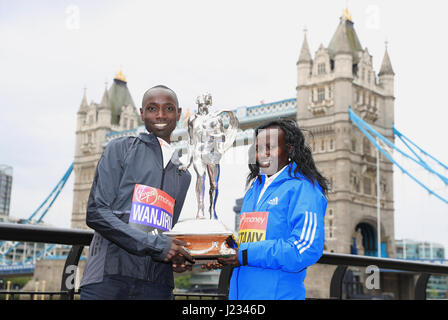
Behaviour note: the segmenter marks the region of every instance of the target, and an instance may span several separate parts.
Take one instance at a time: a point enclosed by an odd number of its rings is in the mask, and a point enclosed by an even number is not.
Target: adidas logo
[[[272,205],[277,205],[278,203],[278,197],[276,197],[266,202],[269,204]]]

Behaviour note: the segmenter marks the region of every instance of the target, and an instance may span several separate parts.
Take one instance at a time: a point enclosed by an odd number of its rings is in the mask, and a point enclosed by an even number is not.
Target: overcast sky
[[[128,81],[128,86],[137,106],[145,89],[157,84],[166,84],[177,92],[182,107],[193,109],[196,96],[207,91],[212,93],[215,107],[220,108],[234,108],[295,97],[297,81],[296,63],[303,39],[303,30],[306,25],[311,52],[313,56],[321,43],[326,47],[337,27],[345,0],[283,1],[110,1],[0,1],[0,164],[12,165],[14,169],[11,216],[28,217],[46,197],[73,161],[76,115],[85,86],[88,101],[100,102],[107,81],[110,86],[114,76],[121,68]],[[389,41],[389,53],[396,76],[395,126],[427,151],[443,162],[448,163],[446,124],[448,114],[445,77],[448,73],[447,45],[443,35],[448,26],[446,1],[352,1],[348,3],[362,47],[367,47],[372,56],[375,72],[379,71],[385,48],[385,41]],[[404,176],[395,174],[395,237],[439,242],[448,245],[448,206],[428,195]],[[54,226],[69,227],[72,208],[73,178],[72,176],[54,206],[44,220]],[[239,191],[226,195],[224,180],[219,201],[225,211],[230,209]],[[230,215],[223,220],[234,221]],[[189,202],[194,199],[189,191]],[[245,171],[244,165],[237,170]]]

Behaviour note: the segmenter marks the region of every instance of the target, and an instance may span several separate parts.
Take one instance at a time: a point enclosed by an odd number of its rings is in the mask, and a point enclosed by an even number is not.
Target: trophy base
[[[208,235],[178,235],[174,237],[190,244],[184,247],[189,254],[196,260],[215,260],[221,257],[226,257],[236,253],[236,251],[228,246],[228,244],[232,235],[220,235],[212,234]]]
[[[236,250],[232,248],[236,247],[233,235],[233,232],[229,231],[219,220],[199,219],[191,219],[187,220],[181,221],[169,232],[165,232],[164,234],[169,236],[190,243],[183,248],[196,260],[200,260],[203,265],[222,257],[227,257],[236,253]]]

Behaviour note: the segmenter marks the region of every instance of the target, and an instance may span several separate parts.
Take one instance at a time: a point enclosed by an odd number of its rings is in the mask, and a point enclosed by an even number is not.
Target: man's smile
[[[165,129],[168,125],[168,123],[156,123],[152,125],[157,129]]]

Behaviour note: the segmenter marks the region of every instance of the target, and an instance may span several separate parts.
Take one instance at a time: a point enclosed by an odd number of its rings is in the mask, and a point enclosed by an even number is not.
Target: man
[[[97,167],[88,202],[86,224],[95,231],[90,247],[89,255],[81,285],[81,299],[173,299],[172,291],[174,286],[173,271],[181,272],[191,268],[184,261],[195,262],[183,248],[186,243],[176,239],[172,239],[160,233],[161,228],[154,224],[152,226],[140,224],[134,218],[143,216],[135,213],[134,206],[137,190],[142,187],[170,199],[175,206],[167,214],[172,220],[164,220],[171,222],[171,227],[177,222],[191,179],[189,172],[179,169],[180,161],[169,144],[171,135],[181,114],[176,94],[166,86],[157,86],[145,91],[140,112],[148,133],[143,133],[136,137],[123,137],[111,141],[105,149]],[[162,208],[152,207],[153,212],[162,212]]]

